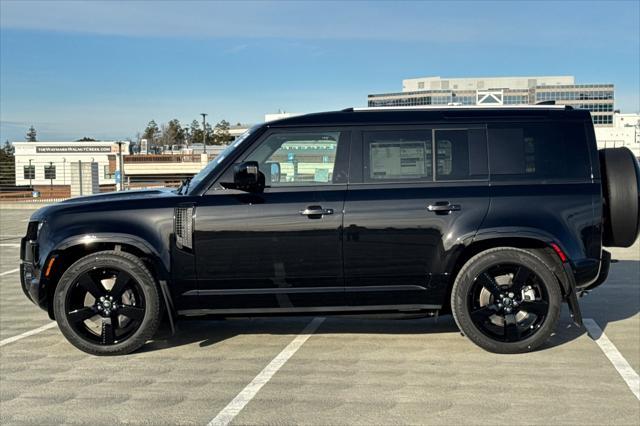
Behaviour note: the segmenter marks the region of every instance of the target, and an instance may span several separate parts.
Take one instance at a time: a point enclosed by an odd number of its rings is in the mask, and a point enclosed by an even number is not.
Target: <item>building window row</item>
[[[407,98],[385,99],[374,99],[370,98],[368,102],[369,107],[396,106],[408,106],[431,105],[447,105],[451,103],[466,105],[476,105],[476,96],[459,96],[451,95],[449,96],[437,96],[419,97]],[[527,95],[506,95],[503,99],[504,104],[529,104],[529,99]]]
[[[369,107],[375,107],[398,106],[404,106],[427,105],[430,100],[426,97],[420,97],[416,98],[409,98],[387,99],[370,99],[368,103]]]
[[[36,179],[36,165],[26,165],[23,169],[23,175],[25,180],[32,180]],[[51,180],[56,179],[56,165],[44,165],[44,179]]]
[[[24,166],[24,179],[32,180],[35,179],[35,165],[27,165],[29,166]]]
[[[106,179],[114,179],[115,177],[115,172],[112,172],[110,166],[108,165],[104,165],[103,168],[103,178]]]
[[[614,95],[613,91],[568,91],[564,92],[536,92],[536,101],[557,100],[584,100],[613,99]]]
[[[529,99],[527,95],[505,95],[503,101],[504,104],[527,104],[529,103]]]
[[[612,124],[613,122],[613,116],[611,115],[592,115],[592,119],[594,124]]]
[[[586,88],[608,88],[613,89],[614,85],[612,84],[584,84],[562,85],[547,85],[543,84],[536,87],[536,89],[546,89],[550,88],[561,89],[574,89],[574,90]]]
[[[56,166],[54,165],[45,165],[44,168],[44,173],[45,179],[50,180],[56,179]]]
[[[613,104],[576,104],[578,105],[573,105],[573,107],[581,109],[585,109],[594,112],[613,112]]]

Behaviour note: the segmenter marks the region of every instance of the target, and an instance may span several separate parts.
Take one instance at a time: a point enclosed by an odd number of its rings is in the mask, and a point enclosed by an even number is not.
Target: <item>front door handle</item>
[[[461,205],[457,204],[452,204],[447,201],[441,201],[434,203],[427,206],[428,211],[437,213],[438,214],[447,214],[453,211],[457,211],[461,210]]]
[[[335,211],[332,209],[325,209],[320,206],[309,206],[303,210],[300,210],[299,213],[301,215],[307,216],[310,218],[319,218],[325,215],[332,215]]]

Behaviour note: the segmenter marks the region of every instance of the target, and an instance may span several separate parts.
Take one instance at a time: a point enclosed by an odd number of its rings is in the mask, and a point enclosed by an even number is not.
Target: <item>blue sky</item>
[[[366,105],[367,94],[400,91],[402,78],[440,75],[444,77],[528,75],[574,75],[579,83],[615,83],[617,107],[626,112],[640,111],[640,5],[639,1],[433,2],[336,2],[74,1],[32,1],[0,0],[0,140],[22,140],[29,125],[34,124],[41,140],[68,140],[87,136],[103,139],[133,138],[153,118],[159,123],[175,118],[187,123],[206,111],[211,121],[261,122],[265,113],[278,111],[308,112]]]

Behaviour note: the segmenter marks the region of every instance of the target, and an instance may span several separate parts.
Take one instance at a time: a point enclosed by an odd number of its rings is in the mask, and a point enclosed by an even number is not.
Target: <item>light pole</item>
[[[124,190],[124,170],[123,163],[122,146],[124,142],[123,141],[120,141],[116,142],[118,145],[119,169],[120,175],[119,184],[119,190],[122,191]]]
[[[203,151],[206,155],[206,136],[207,138],[206,129],[206,116],[209,115],[205,113],[201,113],[203,121]]]
[[[53,170],[53,165],[52,161],[50,161],[49,168],[50,187],[50,193],[49,195],[52,199],[53,187],[53,176],[54,176],[52,172]]]

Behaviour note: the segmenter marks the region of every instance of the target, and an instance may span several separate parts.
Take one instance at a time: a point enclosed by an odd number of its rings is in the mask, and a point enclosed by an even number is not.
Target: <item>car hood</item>
[[[169,189],[155,189],[153,190],[137,190],[114,192],[104,193],[86,196],[82,196],[71,198],[61,202],[62,204],[74,203],[78,203],[110,201],[118,201],[135,199],[152,198],[160,196],[174,195],[175,193]]]
[[[173,197],[177,196],[176,191],[169,189],[156,189],[152,190],[138,190],[115,192],[105,193],[93,195],[76,197],[44,207],[36,211],[31,217],[31,221],[41,221],[49,215],[57,211],[66,210],[78,206],[82,206],[91,204],[102,205],[106,203],[128,201],[134,201],[166,197]]]

